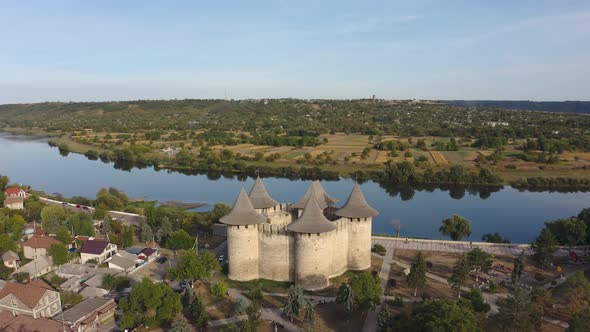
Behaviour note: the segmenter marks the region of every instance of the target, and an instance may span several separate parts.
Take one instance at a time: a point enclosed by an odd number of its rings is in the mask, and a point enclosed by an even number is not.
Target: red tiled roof
[[[16,187],[12,187],[10,188],[6,188],[5,191],[4,191],[7,196],[14,195],[18,195],[18,193],[23,189]]]
[[[48,249],[54,244],[60,244],[61,242],[53,238],[48,236],[38,235],[33,235],[33,236],[23,243],[22,242],[22,247],[27,246],[34,248],[41,248]]]
[[[21,284],[12,282],[8,282],[0,292],[0,299],[1,299],[11,294],[20,300],[26,305],[30,308],[34,308],[47,290],[53,290],[53,288],[43,281],[38,279],[37,279],[29,284]]]
[[[13,316],[9,311],[0,311],[0,331],[7,332],[63,332],[64,329],[62,324],[55,320],[47,318],[41,318],[35,319],[29,316],[23,315]]]
[[[89,240],[84,243],[80,249],[80,253],[94,254],[97,255],[101,254],[104,251],[108,244],[108,242],[104,240],[94,239],[93,240]]]

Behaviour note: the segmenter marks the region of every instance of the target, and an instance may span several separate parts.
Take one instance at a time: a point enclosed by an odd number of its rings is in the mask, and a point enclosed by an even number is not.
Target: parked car
[[[76,208],[80,208],[82,207],[78,204],[77,203]]]
[[[224,261],[225,257],[224,259],[224,255],[220,255],[218,258],[218,262],[219,260],[220,262]]]
[[[157,260],[158,263],[161,264],[165,263],[167,261],[167,257],[163,256],[160,256]]]
[[[81,207],[86,210],[89,210],[89,208],[90,207],[86,206]]]

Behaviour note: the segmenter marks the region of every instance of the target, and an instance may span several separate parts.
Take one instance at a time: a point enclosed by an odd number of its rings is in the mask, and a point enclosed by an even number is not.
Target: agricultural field
[[[73,152],[84,153],[89,150],[93,150],[97,153],[141,146],[145,149],[144,155],[162,160],[173,159],[178,151],[185,148],[196,160],[200,157],[202,148],[206,147],[212,153],[221,156],[225,150],[229,151],[237,158],[246,160],[249,164],[259,166],[317,166],[338,171],[342,174],[350,174],[360,170],[383,170],[387,162],[399,162],[406,161],[414,164],[419,168],[431,167],[436,168],[446,168],[457,165],[473,169],[483,164],[508,182],[522,178],[540,176],[588,178],[590,166],[590,152],[566,151],[559,155],[560,163],[550,164],[521,160],[523,140],[515,140],[503,147],[500,160],[489,161],[496,150],[473,147],[473,139],[425,136],[419,137],[398,137],[391,135],[378,136],[340,133],[322,134],[317,138],[321,143],[316,146],[286,146],[258,145],[250,143],[230,144],[209,144],[205,141],[197,139],[190,139],[175,131],[166,132],[155,140],[146,140],[139,134],[117,133],[105,133],[86,130],[76,132],[75,135],[64,135],[55,139],[58,144],[64,144]],[[376,143],[390,142],[404,145],[403,150],[377,150]],[[452,141],[456,142],[456,151],[439,151],[436,144],[448,144]],[[419,140],[424,145],[418,146]]]

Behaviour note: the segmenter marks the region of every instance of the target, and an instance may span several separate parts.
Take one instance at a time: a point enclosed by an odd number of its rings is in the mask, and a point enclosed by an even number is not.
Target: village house
[[[64,331],[62,323],[53,319],[41,317],[36,319],[25,315],[19,315],[15,316],[11,313],[7,311],[0,311],[0,331],[5,332],[62,332]]]
[[[39,256],[34,259],[21,267],[13,273],[26,273],[32,278],[37,278],[53,270],[54,270],[53,262],[51,257],[47,256]]]
[[[83,264],[91,260],[95,260],[98,264],[102,264],[106,260],[114,255],[117,251],[117,246],[103,239],[90,239],[83,244],[80,249],[80,253],[81,263]]]
[[[4,192],[6,197],[8,198],[13,197],[18,197],[22,199],[28,198],[29,195],[22,189],[17,187],[9,187],[11,188],[6,188]]]
[[[114,256],[107,262],[109,268],[118,269],[122,270],[125,272],[129,272],[133,271],[136,267],[137,266],[135,260],[132,260],[126,257],[122,256],[118,254]]]
[[[52,317],[61,311],[61,305],[60,294],[44,281],[37,279],[28,284],[21,284],[12,282],[8,282],[0,292],[0,310],[8,311],[14,315],[25,315],[33,318],[48,317]]]
[[[54,244],[61,244],[61,242],[49,236],[41,235],[34,235],[20,245],[22,246],[24,253],[24,257],[28,259],[33,259],[39,256],[47,256],[47,250]]]
[[[83,332],[89,330],[93,330],[101,325],[101,323],[110,319],[114,316],[117,305],[113,299],[97,298],[89,298],[63,312],[63,316],[62,318],[64,323],[69,326],[69,331]]]
[[[12,210],[20,210],[24,209],[24,202],[22,198],[18,197],[6,197],[4,201],[4,206]]]
[[[5,266],[10,268],[17,269],[19,266],[20,259],[18,255],[14,252],[9,250],[2,255],[2,259]]]

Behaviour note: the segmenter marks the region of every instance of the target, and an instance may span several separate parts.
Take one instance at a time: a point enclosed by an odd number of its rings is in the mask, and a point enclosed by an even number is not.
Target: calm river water
[[[115,169],[112,164],[89,160],[82,155],[72,154],[61,156],[56,148],[50,148],[44,139],[0,133],[0,174],[9,176],[13,182],[26,184],[49,193],[60,193],[66,196],[81,196],[94,197],[99,188],[112,186],[125,191],[130,197],[164,201],[172,200],[209,203],[224,202],[231,205],[241,186],[249,190],[253,182],[252,177],[243,182],[234,177],[221,177],[214,179],[205,175],[189,175],[163,170],[157,171],[151,168],[135,169],[128,171]],[[367,182],[362,184],[362,188],[369,203],[381,213],[373,222],[373,233],[392,233],[391,220],[400,219],[402,236],[412,236],[438,239],[442,238],[438,231],[441,220],[454,214],[462,215],[472,221],[472,233],[470,240],[479,240],[484,233],[497,232],[514,242],[526,243],[535,238],[545,221],[575,215],[582,209],[590,206],[590,193],[522,192],[510,187],[506,187],[484,198],[474,192],[467,192],[461,197],[441,189],[416,191],[412,195],[405,195],[403,201],[397,193],[389,193],[377,183]],[[300,199],[309,185],[309,181],[280,178],[264,178],[265,185],[273,197],[282,202],[294,202]],[[353,180],[341,179],[337,181],[324,181],[323,185],[330,194],[344,203],[353,185]]]

